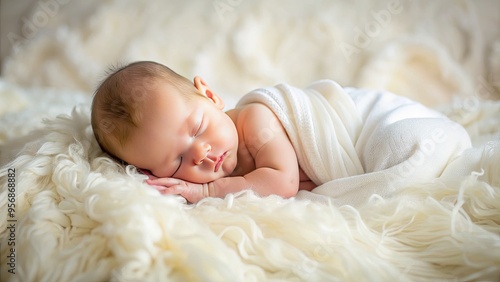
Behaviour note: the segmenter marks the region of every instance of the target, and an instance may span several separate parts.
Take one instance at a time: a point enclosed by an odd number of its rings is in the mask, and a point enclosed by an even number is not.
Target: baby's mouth
[[[214,168],[214,172],[218,172],[218,171],[220,168],[224,160],[227,153],[226,151],[224,154],[223,154],[218,158]]]

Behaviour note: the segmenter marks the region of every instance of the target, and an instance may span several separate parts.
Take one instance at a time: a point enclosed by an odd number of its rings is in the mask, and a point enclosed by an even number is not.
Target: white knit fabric
[[[243,97],[238,106],[256,102],[265,104],[272,109],[283,125],[296,151],[299,163],[304,171],[318,186],[311,192],[332,197],[335,204],[340,205],[346,204],[357,205],[366,201],[370,196],[377,194],[386,197],[393,195],[396,190],[411,184],[421,183],[438,177],[449,162],[455,158],[471,145],[470,138],[464,129],[441,114],[408,99],[388,92],[374,91],[351,88],[343,88],[336,82],[329,80],[320,80],[303,89],[284,84],[255,90]],[[318,198],[305,191],[300,191],[299,198]]]

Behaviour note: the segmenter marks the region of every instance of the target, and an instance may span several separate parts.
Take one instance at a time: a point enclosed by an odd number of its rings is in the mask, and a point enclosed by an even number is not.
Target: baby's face
[[[157,177],[173,177],[196,183],[206,183],[231,174],[235,168],[237,163],[238,136],[236,128],[232,120],[223,110],[223,103],[219,103],[217,99],[199,96],[194,97],[190,100],[186,100],[179,94],[177,89],[166,83],[159,82],[153,89],[155,95],[149,100],[145,102],[140,123],[137,129],[133,130],[120,155],[123,160],[139,168],[148,170]]]

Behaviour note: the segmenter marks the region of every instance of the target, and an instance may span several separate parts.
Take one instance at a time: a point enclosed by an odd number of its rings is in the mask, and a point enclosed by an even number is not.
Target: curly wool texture
[[[493,280],[500,274],[500,198],[499,177],[500,143],[491,142],[484,146],[480,172],[453,179],[439,179],[425,185],[408,187],[390,200],[375,196],[365,205],[356,209],[349,206],[338,207],[301,200],[280,198],[276,196],[261,198],[247,191],[221,199],[208,198],[195,205],[185,205],[183,198],[162,196],[143,183],[144,178],[132,166],[124,169],[101,154],[90,129],[88,107],[76,107],[71,114],[45,121],[42,141],[36,141],[10,164],[2,168],[0,181],[5,188],[7,167],[15,167],[17,183],[17,275],[7,277],[12,281],[147,281],[168,279],[175,281],[300,281],[391,280],[406,281],[442,279]],[[0,213],[2,250],[0,263],[7,264],[7,247],[6,212]],[[0,196],[2,210],[6,210],[7,197],[4,189]]]
[[[2,32],[11,32],[26,40],[14,43],[2,33],[2,75],[0,82],[0,281],[400,281],[433,281],[452,280],[498,281],[500,274],[500,198],[500,151],[499,147],[500,103],[483,101],[500,97],[500,20],[497,1],[413,1],[409,0],[305,1],[226,1],[126,0],[37,1],[21,15],[15,15],[9,7],[25,1],[2,1]],[[338,207],[296,199],[260,198],[250,192],[244,192],[221,199],[208,199],[189,207],[182,199],[162,196],[144,184],[134,168],[123,169],[101,154],[90,132],[87,107],[79,107],[69,115],[54,119],[55,114],[68,113],[77,103],[89,103],[90,94],[109,66],[135,60],[154,60],[165,64],[189,78],[199,74],[222,96],[230,109],[249,90],[284,82],[303,87],[315,80],[326,78],[338,80],[342,85],[387,90],[416,100],[428,106],[443,105],[440,110],[467,129],[475,147],[468,156],[443,172],[446,176],[424,185],[408,187],[389,200],[374,196],[362,208]],[[6,184],[8,168],[16,168],[16,275],[7,273],[8,239]],[[33,20],[48,9],[59,9],[47,17],[48,23],[25,35],[21,26],[9,28],[7,17],[13,18],[15,24]],[[41,117],[51,119],[40,125]]]

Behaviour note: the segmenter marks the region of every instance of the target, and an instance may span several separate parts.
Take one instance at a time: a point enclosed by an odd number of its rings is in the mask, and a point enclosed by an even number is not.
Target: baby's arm
[[[292,197],[298,192],[299,182],[299,173],[297,157],[293,147],[286,133],[279,120],[270,109],[261,104],[251,104],[242,109],[237,120],[236,125],[241,134],[240,143],[247,149],[249,154],[254,158],[255,170],[242,176],[227,177],[216,180],[208,184],[210,196],[221,197],[229,193],[232,193],[246,189],[251,189],[261,196],[266,196],[272,194],[278,195],[284,197]]]
[[[164,194],[180,194],[190,202],[196,202],[205,197],[223,197],[227,194],[250,189],[262,196],[274,194],[284,197],[291,197],[297,193],[299,186],[299,177],[297,157],[285,131],[276,116],[265,105],[251,104],[241,111],[237,123],[238,130],[241,130],[240,146],[245,146],[254,160],[256,169],[242,176],[225,177],[206,184],[198,184],[170,178],[164,178],[148,180],[149,184],[154,186]]]
[[[208,184],[210,196],[221,197],[227,194],[232,193],[246,189],[251,189],[261,196],[265,196],[275,194],[286,198],[294,196],[297,193],[299,185],[299,176],[297,158],[294,150],[286,134],[283,129],[283,132],[273,131],[274,137],[260,146],[253,149],[249,148],[250,152],[254,157],[256,169],[243,176],[227,177],[216,180]]]

